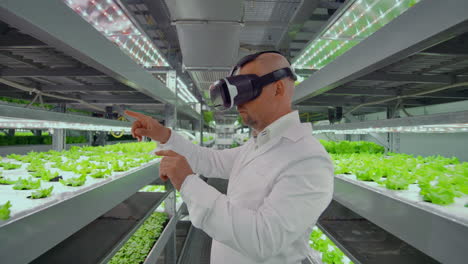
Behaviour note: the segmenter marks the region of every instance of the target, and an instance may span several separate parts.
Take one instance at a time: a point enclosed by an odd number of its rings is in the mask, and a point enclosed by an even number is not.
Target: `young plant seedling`
[[[34,181],[31,177],[29,180],[20,178],[15,184],[13,187],[13,189],[18,190],[27,190],[36,189],[40,188],[41,185],[41,181],[40,180]]]
[[[36,172],[40,170],[44,170],[45,169],[43,165],[43,163],[38,162],[34,162],[27,166],[28,173],[29,172]]]
[[[49,170],[43,169],[41,169],[35,172],[31,173],[30,173],[33,177],[40,178],[45,181],[49,181],[54,178],[58,176],[60,174],[57,172],[53,173]]]
[[[50,188],[40,189],[30,194],[32,195],[27,198],[34,199],[38,199],[45,198],[50,196],[52,192],[54,187],[52,185]]]
[[[63,185],[68,186],[76,187],[81,186],[86,182],[86,175],[81,175],[83,176],[68,179],[64,180],[63,179],[59,180]]]
[[[91,177],[96,178],[105,178],[111,174],[111,172],[108,168],[107,170],[98,171],[98,172],[91,174],[90,175]]]
[[[11,185],[16,183],[16,181],[15,180],[11,180],[7,178],[3,177],[0,177],[0,185]]]
[[[19,164],[8,163],[4,162],[6,163],[0,163],[0,167],[3,167],[5,171],[6,170],[12,170],[20,168],[23,165]]]
[[[11,210],[10,212],[11,205],[12,206],[10,201],[7,201],[5,204],[1,205],[0,206],[0,220],[8,220],[10,217]]]

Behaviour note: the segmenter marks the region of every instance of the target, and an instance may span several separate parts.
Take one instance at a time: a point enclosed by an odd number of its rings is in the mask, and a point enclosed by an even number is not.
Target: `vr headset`
[[[231,108],[235,105],[237,106],[257,98],[261,93],[264,86],[275,82],[284,78],[289,77],[295,81],[297,78],[293,71],[290,67],[282,68],[262,76],[258,76],[254,74],[235,75],[240,68],[252,61],[262,54],[267,53],[274,53],[281,54],[280,52],[274,51],[264,51],[246,56],[239,61],[231,71],[229,77],[219,80],[210,86],[210,94],[211,106],[217,110],[226,110]]]

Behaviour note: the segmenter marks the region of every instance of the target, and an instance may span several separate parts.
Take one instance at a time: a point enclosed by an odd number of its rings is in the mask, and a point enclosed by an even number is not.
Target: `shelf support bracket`
[[[372,133],[373,132],[369,133],[369,135],[376,139],[380,144],[384,146],[387,150],[390,149],[388,142],[385,139],[385,138],[380,135],[376,133]],[[359,122],[360,120],[356,117],[353,115],[349,113],[345,113],[347,114],[344,114],[345,118],[352,122]]]

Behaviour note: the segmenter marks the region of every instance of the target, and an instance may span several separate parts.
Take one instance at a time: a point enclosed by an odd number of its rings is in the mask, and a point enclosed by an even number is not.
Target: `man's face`
[[[257,130],[265,126],[265,121],[268,120],[268,116],[272,114],[272,112],[275,107],[275,100],[274,95],[276,82],[263,87],[261,94],[253,100],[237,106],[237,109],[241,117],[244,124]],[[254,63],[248,63],[241,68],[238,74],[257,74]]]

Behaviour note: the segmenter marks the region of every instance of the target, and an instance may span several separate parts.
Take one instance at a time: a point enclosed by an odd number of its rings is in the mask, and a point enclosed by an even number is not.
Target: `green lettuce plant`
[[[335,174],[354,174],[358,180],[369,181],[374,181],[387,188],[393,190],[407,190],[411,184],[417,184],[421,189],[420,194],[425,201],[440,205],[444,205],[454,203],[455,199],[463,194],[468,194],[468,162],[461,163],[455,158],[446,158],[439,156],[422,157],[405,154],[389,153],[384,154],[380,153],[375,154],[363,153],[359,154],[355,153],[346,153],[342,154],[331,154],[334,164]]]
[[[74,171],[76,170],[77,164],[70,161],[68,162],[58,164],[57,168],[63,171]]]
[[[346,258],[344,254],[321,230],[316,227],[314,227],[312,232],[310,236],[309,244],[312,248],[321,253],[322,257],[322,262],[326,264],[340,264],[345,263]],[[348,259],[348,263],[354,263],[349,260]]]
[[[38,199],[45,198],[50,196],[52,192],[54,187],[52,185],[50,188],[42,189],[40,189],[32,193],[31,194],[30,198],[33,199]]]
[[[109,169],[105,170],[98,171],[89,175],[90,176],[94,178],[105,178],[111,175],[111,170]]]
[[[107,163],[101,162],[103,163],[99,163],[95,165],[95,169],[108,169],[108,167],[109,167]]]
[[[372,142],[358,141],[341,141],[337,142],[333,141],[320,140],[321,144],[324,146],[328,153],[333,154],[340,154],[363,153],[368,153],[373,154],[382,153],[386,152],[384,147]]]
[[[439,186],[435,186],[433,187],[429,187],[421,189],[420,193],[423,197],[424,201],[430,202],[436,204],[443,205],[447,205],[453,203],[456,195],[453,191],[454,190],[447,189]]]
[[[35,172],[31,173],[32,176],[38,178],[40,178],[45,181],[49,181],[59,176],[59,174],[58,172],[52,173],[50,170],[42,169]]]
[[[20,178],[17,182],[16,180],[14,187],[13,185],[13,189],[18,190],[27,190],[36,189],[40,188],[41,184],[41,182],[40,180],[34,181],[32,178],[28,179],[24,179]]]
[[[0,185],[11,185],[16,183],[16,181],[14,180],[9,179],[4,177],[0,177]]]
[[[125,164],[124,162],[121,166],[118,160],[116,160],[111,163],[112,164],[111,169],[116,172],[120,172],[127,171],[128,169],[126,162]]]
[[[14,154],[11,154],[7,155],[7,158],[13,159],[18,161],[22,161],[23,160],[23,156],[22,155]]]
[[[3,167],[5,171],[6,170],[12,170],[20,168],[23,165],[19,164],[16,164],[4,162],[5,163],[0,163],[0,167]]]
[[[164,224],[167,220],[167,214],[156,212],[151,215],[133,235],[119,250],[111,259],[108,264],[118,264],[139,263],[143,263],[149,253],[164,229]]]
[[[86,181],[86,175],[80,175],[82,176],[66,179],[67,180],[60,179],[59,182],[66,186],[70,186],[75,187],[82,186]]]
[[[10,212],[11,205],[12,206],[10,201],[7,201],[5,204],[1,205],[0,206],[0,220],[8,220],[10,217],[11,210]]]
[[[39,161],[33,161],[35,162],[31,162],[27,167],[28,172],[36,172],[40,170],[44,170],[45,168],[43,163]]]
[[[96,166],[93,164],[91,164],[87,166],[80,165],[78,168],[78,166],[73,169],[73,172],[77,174],[90,174],[94,171],[96,170]]]

